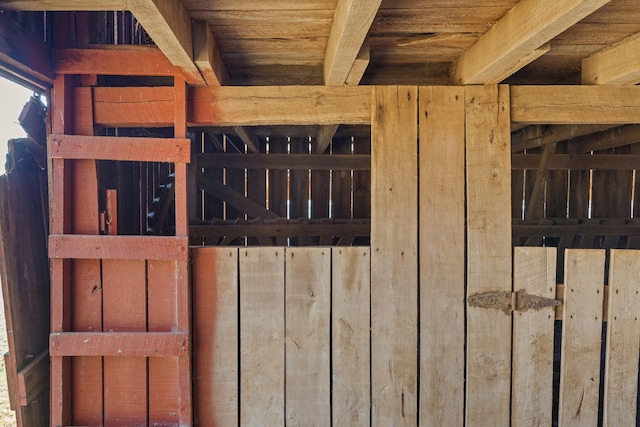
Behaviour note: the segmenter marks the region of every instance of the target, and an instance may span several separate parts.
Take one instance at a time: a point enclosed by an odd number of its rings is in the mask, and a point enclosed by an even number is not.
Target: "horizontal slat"
[[[27,406],[38,396],[43,389],[49,385],[49,356],[48,351],[45,351],[32,360],[30,363],[17,373],[18,397],[18,402],[20,406]]]
[[[131,332],[127,333],[99,332],[78,333],[72,332],[65,333],[51,333],[50,338],[50,356],[133,356],[156,357],[174,357],[187,355],[189,347],[188,332]]]
[[[197,168],[209,168],[214,167],[223,168],[240,169],[305,170],[371,170],[370,155],[362,154],[327,155],[323,154],[217,154],[200,154],[197,158]]]
[[[586,154],[554,154],[550,161],[549,170],[630,170],[640,168],[640,155],[634,154],[598,154],[594,155]],[[512,157],[511,169],[516,170],[525,169],[534,170],[538,169],[542,158],[542,154],[514,154]]]
[[[265,86],[239,87],[225,86],[190,88],[188,98],[188,122],[190,126],[237,126],[341,124],[370,124],[370,86]],[[93,91],[93,118],[96,125],[115,127],[161,127],[174,125],[173,87],[133,88],[109,87],[95,87]],[[77,105],[76,114],[80,116],[91,114],[91,93],[85,88],[76,88],[74,98]]]
[[[177,138],[145,138],[98,136],[56,135],[51,135],[50,140],[50,153],[53,158],[134,161],[184,163],[190,163],[190,140]]]
[[[636,124],[640,123],[640,87],[634,86],[511,86],[511,118],[512,122],[535,124]]]
[[[238,236],[271,237],[278,236],[282,237],[303,236],[369,236],[371,229],[371,223],[355,224],[289,224],[244,224],[240,225],[236,224],[230,225],[194,225],[190,226],[190,234],[195,237],[220,236]]]
[[[184,237],[129,236],[103,236],[81,235],[49,235],[49,258],[92,259],[135,259],[186,260],[188,253],[188,238]]]
[[[156,46],[147,46],[119,45],[115,46],[105,45],[103,46],[96,46],[89,49],[56,49],[52,50],[54,73],[59,74],[87,74],[149,76],[173,76],[182,72],[175,67]]]

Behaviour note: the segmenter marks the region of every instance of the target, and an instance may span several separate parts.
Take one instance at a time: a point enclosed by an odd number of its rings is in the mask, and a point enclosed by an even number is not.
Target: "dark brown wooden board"
[[[269,170],[269,187],[268,191],[269,209],[281,217],[286,218],[287,214],[288,182],[287,177],[288,175],[286,170]],[[277,137],[269,139],[269,153],[280,154],[287,154],[288,150],[288,142],[286,137]]]
[[[352,179],[350,170],[334,170],[332,173],[332,191],[331,195],[332,205],[332,218],[352,218],[351,203]],[[352,154],[351,146],[352,142],[350,137],[333,138],[331,150],[331,154]]]
[[[625,171],[609,171],[593,170],[592,208],[592,218],[631,218],[632,190],[633,173],[631,170]],[[596,152],[595,154],[630,154],[629,146],[625,146],[612,149],[604,150]]]

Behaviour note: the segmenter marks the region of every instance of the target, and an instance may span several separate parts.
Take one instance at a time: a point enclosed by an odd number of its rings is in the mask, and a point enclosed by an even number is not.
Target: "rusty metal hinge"
[[[542,308],[560,306],[561,302],[557,300],[540,296],[529,294],[522,290],[515,292],[507,291],[487,292],[475,294],[468,297],[468,304],[473,307],[499,309],[508,314],[514,311],[541,310]]]

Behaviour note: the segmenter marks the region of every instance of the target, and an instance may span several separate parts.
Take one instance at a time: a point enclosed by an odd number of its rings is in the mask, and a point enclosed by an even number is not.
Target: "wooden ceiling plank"
[[[525,65],[523,59],[531,56],[534,51],[576,23],[606,4],[611,0],[568,0],[564,1],[548,0],[523,0],[494,25],[472,46],[459,57],[454,68],[453,77],[454,84],[484,84],[508,70],[512,73],[518,70],[518,64]]]
[[[640,32],[629,37],[582,60],[582,84],[597,85],[634,85],[640,83]]]
[[[132,13],[150,36],[167,57],[171,63],[183,70],[187,83],[201,85],[204,81],[193,59],[191,19],[181,1],[165,0],[133,0],[128,2]]]
[[[344,85],[364,42],[381,3],[381,0],[339,0],[336,9],[324,61],[324,80],[326,85]]]
[[[194,62],[200,71],[208,86],[221,86],[229,83],[229,77],[226,66],[222,58],[212,33],[206,21],[194,21],[192,30]]]

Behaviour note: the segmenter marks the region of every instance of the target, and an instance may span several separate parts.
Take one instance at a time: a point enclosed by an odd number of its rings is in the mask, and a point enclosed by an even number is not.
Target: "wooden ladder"
[[[52,93],[52,134],[49,139],[51,214],[49,249],[51,264],[51,425],[192,425],[191,382],[191,350],[187,199],[187,164],[190,160],[190,141],[186,137],[186,83],[183,77],[174,77],[174,138],[140,138],[93,136],[93,114],[77,114],[93,104],[76,102],[78,89],[92,95],[92,88],[75,88],[70,75],[57,75]],[[156,162],[174,163],[176,236],[118,236],[114,193],[107,195],[107,234],[101,234],[100,223],[97,160]]]

